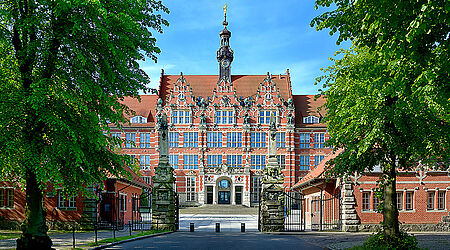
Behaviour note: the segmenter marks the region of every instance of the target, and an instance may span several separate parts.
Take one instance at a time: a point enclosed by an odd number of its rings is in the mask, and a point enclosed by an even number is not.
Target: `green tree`
[[[448,1],[378,1],[316,0],[316,7],[333,7],[312,20],[311,24],[319,30],[329,28],[331,34],[339,32],[337,43],[350,39],[353,43],[353,50],[339,52],[341,59],[334,59],[334,64],[325,70],[328,74],[318,80],[325,81],[323,94],[328,99],[325,107],[328,113],[326,118],[331,138],[329,142],[332,146],[345,148],[344,152],[330,163],[334,164],[333,173],[343,174],[355,171],[361,172],[370,169],[379,164],[383,170],[381,180],[384,196],[383,209],[384,235],[389,236],[399,236],[398,214],[395,193],[396,169],[413,169],[419,161],[430,165],[450,159],[449,149],[450,143],[449,115],[450,111],[449,43],[450,23],[449,15],[450,5]]]
[[[162,31],[162,27],[169,24],[159,13],[168,12],[167,8],[159,1],[150,0],[92,1],[5,0],[0,2],[0,160],[2,179],[25,182],[26,194],[26,219],[22,226],[23,233],[17,242],[17,249],[47,249],[52,245],[45,223],[45,212],[42,205],[42,191],[49,182],[60,185],[73,194],[87,186],[105,179],[107,174],[124,175],[123,165],[132,163],[130,158],[116,154],[110,150],[120,142],[116,139],[105,136],[101,131],[109,131],[107,123],[119,124],[127,122],[123,115],[130,110],[118,102],[125,96],[138,96],[138,89],[145,89],[150,79],[139,67],[138,61],[148,57],[154,60],[160,51],[155,45],[156,41],[150,30]]]

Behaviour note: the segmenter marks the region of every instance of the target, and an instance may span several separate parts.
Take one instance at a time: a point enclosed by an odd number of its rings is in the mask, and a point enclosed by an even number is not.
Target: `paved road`
[[[241,228],[241,223],[245,223],[245,227],[246,231],[251,231],[255,232],[259,230],[258,229],[257,220],[258,220],[257,215],[234,215],[226,214],[228,215],[208,214],[180,214],[180,231],[189,231],[190,227],[190,223],[194,223],[194,231],[211,232],[215,232],[216,223],[220,223],[220,230],[223,232],[240,232]]]
[[[236,232],[222,232],[218,233],[212,232],[177,232],[169,234],[126,243],[114,246],[106,249],[244,249],[248,250],[253,249],[309,249],[324,249],[320,247],[309,243],[305,240],[291,235],[268,235],[257,232],[238,233]]]

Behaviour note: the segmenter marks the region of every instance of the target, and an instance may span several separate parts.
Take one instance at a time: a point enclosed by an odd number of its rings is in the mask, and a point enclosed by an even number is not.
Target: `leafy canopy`
[[[120,142],[116,139],[105,136],[101,131],[109,131],[107,123],[112,123],[119,126],[127,121],[122,114],[131,111],[119,102],[125,96],[138,97],[138,89],[145,89],[150,80],[146,73],[139,68],[138,61],[147,57],[156,60],[156,56],[160,51],[150,30],[162,32],[162,27],[169,24],[160,14],[169,11],[160,1],[148,0],[125,0],[91,1],[83,0],[61,1],[38,0],[28,1],[17,1],[7,0],[0,3],[0,154],[1,178],[7,180],[23,180],[27,171],[34,171],[41,186],[47,183],[61,184],[71,191],[82,190],[82,186],[97,182],[110,174],[125,174],[122,167],[125,164],[132,165],[131,159],[117,154],[110,150]]]

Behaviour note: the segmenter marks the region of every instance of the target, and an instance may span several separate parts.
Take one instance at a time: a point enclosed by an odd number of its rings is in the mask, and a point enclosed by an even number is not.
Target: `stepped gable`
[[[213,96],[214,90],[217,86],[217,81],[218,75],[183,75],[183,76],[189,86],[192,90],[193,95],[196,97],[201,97],[205,98]],[[260,85],[267,77],[267,75],[232,75],[232,84],[236,91],[236,96],[241,97],[255,96]],[[180,78],[180,75],[162,75],[159,92],[162,99],[165,103],[167,97],[178,79]],[[289,79],[287,75],[277,75],[273,75],[271,80],[276,83],[276,85],[280,92],[280,97],[286,101],[290,98]]]
[[[126,105],[135,112],[135,116],[142,116],[147,118],[147,123],[138,123],[132,124],[133,127],[137,127],[141,126],[142,127],[155,126],[156,119],[156,115],[155,111],[158,98],[158,95],[140,95],[141,103],[137,98],[129,97],[125,97],[123,101],[120,101],[121,103]],[[130,119],[133,116],[125,115],[126,118]]]
[[[296,127],[322,127],[326,126],[326,123],[312,124],[304,124],[302,118],[312,115],[320,118],[324,117],[326,113],[323,109],[318,112],[319,107],[323,106],[325,104],[326,100],[323,96],[316,99],[314,95],[293,95],[293,99],[295,107]]]

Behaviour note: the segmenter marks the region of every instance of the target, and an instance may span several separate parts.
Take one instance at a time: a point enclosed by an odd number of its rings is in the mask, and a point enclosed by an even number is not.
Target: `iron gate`
[[[124,229],[124,208],[126,200],[121,199],[120,195],[113,192],[105,192],[101,194],[100,209],[100,220],[98,224],[99,228],[120,229]]]
[[[284,231],[305,231],[305,200],[302,194],[297,192],[284,192]]]
[[[137,196],[133,197],[132,208],[132,229],[135,230],[150,230],[151,228],[152,214],[151,215],[152,210],[151,197],[152,193],[148,191],[149,192],[144,192],[139,196]]]
[[[341,231],[341,216],[340,209],[341,211],[340,198],[339,194],[328,198],[323,197],[319,196],[311,200],[311,230],[316,231]]]
[[[178,193],[175,193],[174,197],[175,199],[174,203],[175,207],[175,215],[174,213],[175,218],[174,223],[175,221],[175,231],[178,231],[179,229],[179,197]]]

